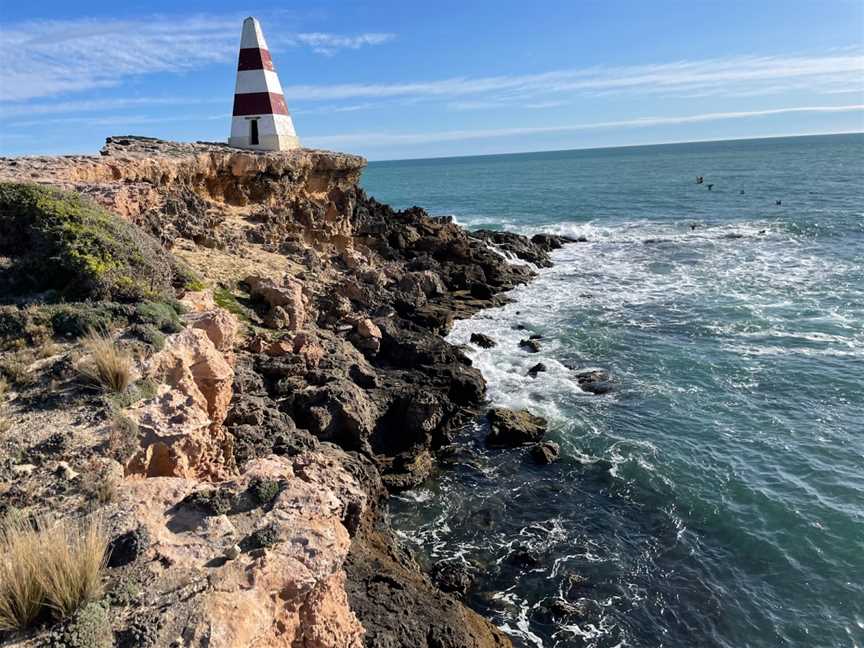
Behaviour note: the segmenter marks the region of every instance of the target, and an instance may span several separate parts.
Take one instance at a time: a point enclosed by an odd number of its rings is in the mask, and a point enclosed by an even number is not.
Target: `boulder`
[[[239,328],[239,324],[236,317],[224,309],[218,308],[206,310],[194,311],[184,316],[185,320],[194,328],[204,331],[207,336],[218,350],[225,352],[231,350],[236,342]]]
[[[190,479],[159,478],[129,482],[120,502],[132,526],[149,539],[142,558],[150,564],[171,565],[154,571],[147,584],[149,595],[166,597],[173,604],[167,607],[156,645],[169,645],[177,634],[169,635],[170,628],[181,628],[183,645],[199,648],[228,648],[276,646],[362,648],[364,629],[348,604],[343,566],[351,544],[350,534],[343,522],[350,510],[360,516],[371,505],[367,495],[355,478],[343,468],[336,450],[294,457],[273,457],[251,461],[242,475],[219,486],[240,501],[255,483],[279,483],[279,490],[267,507],[214,516],[192,503],[206,486]],[[272,540],[265,548],[245,549],[243,538],[251,537],[265,529]],[[177,584],[196,583],[176,596]]]
[[[355,329],[359,336],[366,339],[373,338],[381,340],[382,333],[379,327],[367,318],[359,320],[355,325]]]
[[[234,372],[224,355],[202,329],[191,327],[167,338],[164,347],[146,363],[144,374],[159,380],[161,384],[155,396],[137,403],[126,410],[126,415],[138,425],[138,448],[126,465],[126,474],[148,477],[167,476],[184,477],[222,475],[231,461],[230,440],[222,428],[231,401]]]
[[[535,339],[522,339],[519,343],[519,347],[524,349],[530,353],[538,353],[541,349],[541,345],[539,341]]]
[[[303,293],[303,284],[286,274],[280,285],[271,279],[257,276],[249,276],[243,281],[249,286],[251,297],[264,301],[273,309],[280,308],[281,310],[271,317],[271,324],[284,324],[278,328],[287,328],[293,331],[302,329],[307,320],[306,304],[307,300]]]
[[[588,240],[583,237],[578,239],[567,236],[541,233],[540,234],[536,234],[530,239],[531,243],[548,252],[563,247],[563,245],[570,243]]]
[[[496,346],[496,342],[490,337],[486,335],[479,333],[472,333],[470,337],[470,342],[482,348],[487,349],[492,348]]]
[[[547,422],[544,418],[533,415],[526,410],[515,411],[505,408],[493,408],[488,412],[487,417],[490,427],[490,431],[486,438],[487,444],[491,446],[501,446],[510,447],[537,442],[542,438],[546,431]]]
[[[549,441],[544,441],[531,447],[531,455],[538,464],[548,464],[552,463],[558,459],[560,455],[560,447],[557,443]]]
[[[598,395],[607,393],[613,389],[612,379],[608,370],[597,368],[578,369],[575,373],[575,378],[580,388],[587,392]]]
[[[293,417],[299,425],[307,429],[322,441],[332,441],[348,449],[368,451],[369,438],[380,415],[379,411],[367,396],[365,392],[353,382],[343,379],[336,379],[320,387],[310,386],[295,395],[293,403]]]
[[[527,375],[535,379],[539,373],[548,371],[546,365],[542,363],[537,363],[528,370]]]
[[[434,582],[442,591],[454,594],[461,599],[465,597],[471,589],[476,578],[476,570],[464,563],[451,561],[443,561],[436,564],[432,571],[432,577]]]

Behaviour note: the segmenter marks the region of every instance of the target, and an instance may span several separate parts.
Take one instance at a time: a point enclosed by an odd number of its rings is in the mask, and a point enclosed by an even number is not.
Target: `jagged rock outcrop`
[[[224,207],[254,207],[256,211],[279,215],[284,228],[301,234],[301,238],[343,245],[352,236],[348,216],[352,212],[351,191],[358,181],[366,160],[358,156],[306,149],[274,153],[246,151],[215,143],[179,143],[141,137],[109,137],[99,156],[56,156],[0,158],[0,180],[27,181],[78,191],[113,211],[147,228],[169,243],[178,235],[209,246],[234,239],[218,229],[231,215]]]
[[[484,378],[463,352],[442,339],[455,319],[506,302],[506,291],[530,279],[564,238],[467,232],[447,218],[434,218],[418,207],[399,212],[370,198],[356,185],[365,161],[357,156],[306,150],[277,153],[243,151],[216,144],[180,144],[144,138],[109,138],[101,156],[0,159],[0,180],[29,181],[80,191],[155,237],[172,263],[192,271],[157,307],[170,315],[152,317],[153,306],[122,304],[129,337],[154,341],[141,368],[143,377],[157,384],[155,392],[122,410],[134,426],[131,455],[123,458],[121,494],[111,522],[119,538],[141,533],[133,557],[115,562],[121,576],[148,583],[147,596],[135,606],[153,617],[120,621],[119,637],[150,627],[151,645],[230,646],[311,648],[350,647],[507,648],[507,636],[432,583],[390,530],[381,506],[388,493],[416,486],[434,472],[437,452],[486,407]],[[506,420],[494,442],[538,441],[543,425],[521,412],[515,422]],[[99,303],[82,307],[114,312],[118,306]],[[479,334],[472,341],[487,348],[495,342]],[[84,466],[72,459],[68,467],[79,474]]]
[[[162,477],[130,482],[124,490],[122,504],[130,530],[148,539],[148,549],[139,559],[154,573],[148,598],[158,598],[168,607],[160,622],[158,645],[168,645],[178,636],[186,647],[235,648],[246,646],[290,646],[294,648],[361,647],[364,630],[347,602],[343,565],[352,541],[346,524],[355,516],[362,515],[370,505],[365,488],[341,465],[341,452],[333,448],[292,458],[273,457],[251,461],[240,476],[218,483],[219,508],[213,510],[214,492],[211,486],[193,479]],[[170,579],[164,578],[165,566],[170,566]]]
[[[128,409],[127,416],[138,425],[140,447],[126,465],[126,475],[194,477],[226,475],[233,462],[231,454],[231,439],[222,428],[231,402],[234,377],[232,348],[237,334],[238,322],[230,313],[214,306],[206,310],[194,310],[186,316],[189,326],[166,340],[165,347],[146,362],[142,373],[160,383],[156,395]],[[189,295],[185,303],[204,308],[212,304],[212,295]]]

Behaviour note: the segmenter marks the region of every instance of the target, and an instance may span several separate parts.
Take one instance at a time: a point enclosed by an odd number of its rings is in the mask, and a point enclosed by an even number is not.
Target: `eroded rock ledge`
[[[37,182],[83,193],[141,228],[200,277],[177,293],[185,307],[184,328],[141,361],[140,374],[159,384],[155,393],[123,410],[137,426],[133,447],[119,462],[102,458],[124,475],[120,502],[106,507],[117,538],[137,548],[125,561],[112,559],[115,578],[148,578],[148,591],[113,629],[123,639],[149,623],[153,629],[144,645],[232,646],[478,648],[510,646],[507,637],[452,596],[439,591],[395,539],[381,510],[388,492],[417,486],[436,469],[436,454],[458,428],[484,410],[486,382],[464,353],[442,339],[454,320],[505,301],[507,290],[532,278],[535,266],[549,265],[549,252],[568,241],[550,236],[527,238],[502,232],[473,235],[447,219],[433,218],[417,207],[399,213],[365,195],[357,184],[366,160],[356,156],[309,150],[275,153],[242,152],[219,144],[180,144],[144,138],[110,137],[100,156],[0,159],[0,181]],[[52,418],[34,414],[22,399],[15,412],[20,429],[29,429],[34,448],[52,431]],[[112,431],[103,424],[88,454],[98,454]],[[46,508],[84,506],[73,499],[42,502]],[[27,484],[20,480],[20,502],[27,506]],[[80,458],[68,456],[74,470],[83,469]],[[505,253],[521,258],[519,265],[505,262]]]

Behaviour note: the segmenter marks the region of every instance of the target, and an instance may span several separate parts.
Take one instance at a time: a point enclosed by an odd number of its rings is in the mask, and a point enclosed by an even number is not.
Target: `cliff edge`
[[[506,636],[455,598],[438,589],[391,533],[383,509],[387,493],[416,486],[435,470],[436,455],[458,428],[484,411],[485,381],[464,354],[441,338],[455,319],[503,302],[507,290],[531,277],[563,239],[495,233],[470,234],[447,219],[433,218],[417,207],[399,213],[369,197],[357,185],[366,160],[356,156],[304,149],[277,153],[242,151],[216,144],[182,144],[138,137],[112,137],[99,156],[0,158],[0,363],[5,391],[0,416],[0,489],[3,515],[35,519],[46,528],[54,518],[98,519],[108,541],[99,591],[84,597],[71,616],[45,608],[22,627],[0,630],[10,645],[111,646],[286,646],[312,648],[359,646],[464,647],[510,646]]]

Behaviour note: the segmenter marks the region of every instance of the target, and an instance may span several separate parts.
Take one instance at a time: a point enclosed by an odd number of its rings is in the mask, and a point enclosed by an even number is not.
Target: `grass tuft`
[[[130,354],[119,348],[115,342],[106,334],[92,331],[87,334],[84,340],[84,347],[89,355],[89,360],[81,365],[80,370],[83,375],[94,383],[100,385],[106,392],[123,393],[128,387],[132,379],[133,360]]]
[[[101,574],[106,560],[107,536],[100,520],[93,518],[83,523],[64,521],[53,523],[38,518],[34,523],[20,515],[9,515],[0,524],[0,630],[19,630],[32,625],[43,613],[48,612],[61,619],[72,614],[82,605],[100,596],[102,592]]]

